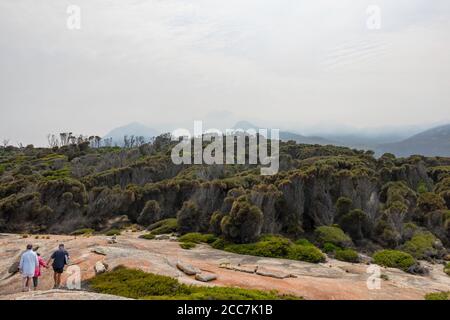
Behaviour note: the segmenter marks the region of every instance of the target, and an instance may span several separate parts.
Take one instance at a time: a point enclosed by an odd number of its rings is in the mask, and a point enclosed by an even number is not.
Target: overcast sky
[[[71,131],[78,133],[104,135],[111,129],[137,120],[158,129],[176,126],[191,126],[194,119],[205,120],[209,126],[232,126],[236,120],[246,120],[262,125],[293,129],[306,133],[322,128],[371,127],[422,125],[450,122],[450,2],[446,0],[209,0],[118,0],[114,1],[98,0],[0,0],[0,139],[9,138],[14,142],[45,144],[47,132]],[[381,10],[381,30],[367,29],[367,6],[375,3]],[[72,4],[81,7],[81,30],[67,29],[67,7]]]

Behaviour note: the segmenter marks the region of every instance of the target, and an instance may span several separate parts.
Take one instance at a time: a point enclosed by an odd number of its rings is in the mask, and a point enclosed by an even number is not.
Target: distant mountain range
[[[328,134],[326,138],[317,136],[307,136],[289,131],[279,131],[280,140],[285,141],[291,140],[301,144],[335,145],[367,150],[374,150],[379,157],[384,153],[391,153],[399,157],[405,157],[416,154],[428,156],[446,156],[450,157],[450,124],[430,129],[394,143],[396,137],[387,137],[382,135],[369,137],[361,137],[356,134],[340,135],[339,134],[333,135]],[[112,138],[113,144],[123,145],[124,136],[143,136],[147,141],[161,132],[142,124],[134,122],[127,125],[114,129],[104,136],[104,138]],[[239,121],[234,125],[233,129],[241,129],[245,130],[252,129],[258,130],[261,128],[247,121]]]
[[[102,139],[107,139],[111,138],[113,145],[123,145],[124,141],[124,135],[129,137],[133,135],[136,137],[140,137],[140,136],[144,137],[145,141],[149,141],[153,137],[159,135],[159,132],[147,126],[137,122],[134,122],[127,125],[113,129],[107,134]]]
[[[319,137],[313,136],[305,136],[295,133],[287,131],[280,131],[279,134],[280,140],[285,141],[294,141],[300,144],[307,144],[330,145],[335,145],[338,144],[334,141]],[[245,130],[252,129],[258,130],[262,128],[254,125],[249,122],[245,121],[239,121],[232,129],[241,129]],[[270,130],[269,133],[270,135]]]
[[[437,156],[443,156],[450,157],[450,124],[430,129],[399,142],[379,145],[376,149],[377,154],[381,154],[387,152],[392,153],[399,157],[406,157],[412,155]]]

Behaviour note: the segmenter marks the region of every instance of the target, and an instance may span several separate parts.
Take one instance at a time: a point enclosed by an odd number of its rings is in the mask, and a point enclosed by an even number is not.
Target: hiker
[[[36,254],[33,250],[33,246],[29,243],[26,247],[26,251],[22,254],[19,265],[19,270],[22,275],[23,279],[23,291],[31,291],[31,286],[32,278],[34,277],[36,268],[39,264],[38,258]]]
[[[54,271],[54,289],[60,289],[61,287],[61,274],[64,272],[64,268],[66,264],[68,264],[69,257],[69,253],[65,250],[64,245],[65,244],[60,244],[58,248],[51,256],[46,265],[50,265],[50,262],[53,260],[52,266]]]
[[[47,264],[41,256],[40,253],[36,252],[38,259],[38,264],[35,270],[33,281],[34,290],[38,290],[37,289],[39,278],[41,275],[41,267],[48,268]]]

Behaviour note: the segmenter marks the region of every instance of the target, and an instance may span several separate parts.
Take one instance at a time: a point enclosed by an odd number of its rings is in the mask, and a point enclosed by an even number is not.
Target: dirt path
[[[138,239],[139,233],[128,232],[117,237],[117,243],[109,245],[107,236],[78,237],[70,236],[52,236],[48,239],[23,238],[18,235],[0,235],[0,295],[17,294],[20,290],[20,275],[12,275],[7,271],[28,243],[39,245],[41,254],[46,260],[60,242],[64,242],[71,256],[71,263],[80,267],[82,280],[94,277],[94,266],[97,261],[102,261],[112,268],[119,265],[137,268],[150,272],[178,278],[182,283],[205,285],[182,273],[176,267],[177,260],[189,263],[202,270],[218,274],[218,279],[206,285],[232,286],[266,290],[276,290],[282,293],[297,295],[309,299],[422,299],[425,293],[439,291],[450,290],[450,278],[442,270],[442,265],[428,265],[431,269],[430,275],[425,277],[411,275],[395,269],[382,268],[382,274],[387,276],[389,280],[382,280],[380,289],[371,290],[367,289],[367,280],[370,275],[366,271],[368,266],[363,264],[353,264],[332,260],[322,264],[313,264],[295,261],[239,255],[213,249],[205,245],[200,245],[191,250],[182,250],[177,242]],[[264,268],[286,272],[295,275],[295,278],[280,279],[219,268],[221,261],[236,264],[257,265]],[[48,290],[52,288],[52,271],[44,270],[41,280],[40,290]],[[103,251],[105,255],[91,252],[95,249]],[[63,282],[68,276],[65,272]]]

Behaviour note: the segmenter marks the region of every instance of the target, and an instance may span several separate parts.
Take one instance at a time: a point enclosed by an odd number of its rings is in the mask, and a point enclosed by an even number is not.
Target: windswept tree
[[[47,139],[49,147],[53,148],[58,147],[60,143],[59,140],[55,134],[48,134],[47,137]]]
[[[10,140],[8,139],[4,139],[2,142],[4,148],[6,148],[9,144]]]
[[[128,135],[124,135],[123,140],[123,147],[125,148],[129,148],[130,146],[130,141]]]

